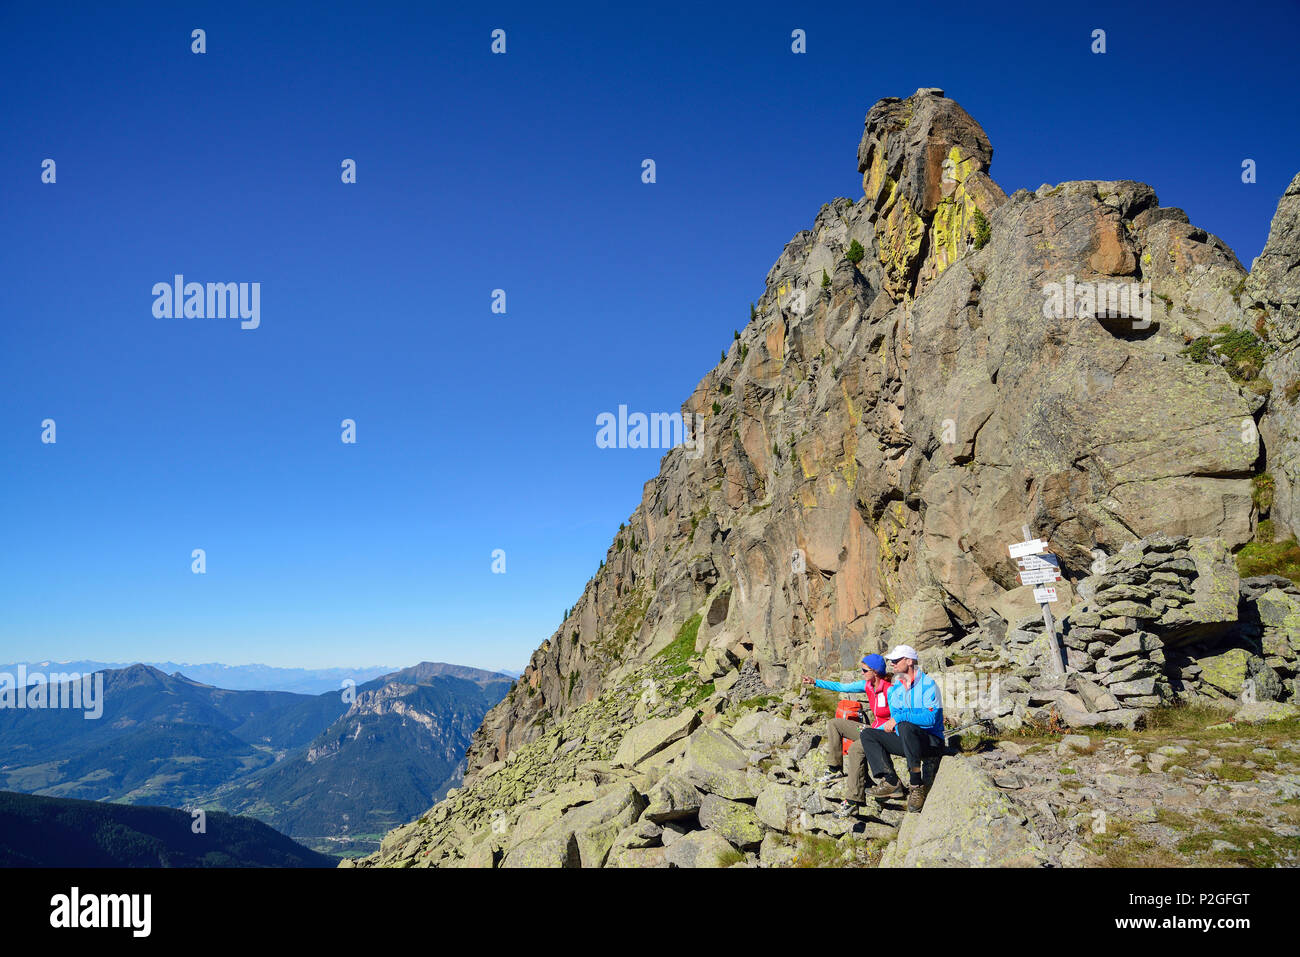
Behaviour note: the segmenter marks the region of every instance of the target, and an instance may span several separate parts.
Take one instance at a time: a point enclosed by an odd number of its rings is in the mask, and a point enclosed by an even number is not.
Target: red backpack
[[[860,722],[863,722],[863,702],[854,700],[840,699],[835,714],[835,718],[844,718]],[[845,738],[842,742],[842,753],[846,755],[853,742],[851,739]]]

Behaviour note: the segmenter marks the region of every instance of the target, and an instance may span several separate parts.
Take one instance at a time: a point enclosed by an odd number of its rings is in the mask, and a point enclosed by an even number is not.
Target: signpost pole
[[[1050,604],[1045,601],[1040,604],[1052,661],[1057,675],[1064,676],[1066,673],[1055,631],[1053,619],[1050,609]],[[1026,542],[1032,538],[1029,525],[1025,523],[1022,527],[1022,533]]]

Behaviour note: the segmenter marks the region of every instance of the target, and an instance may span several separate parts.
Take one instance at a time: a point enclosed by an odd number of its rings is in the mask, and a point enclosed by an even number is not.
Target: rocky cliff
[[[1269,508],[1268,537],[1296,530],[1300,424],[1295,412],[1300,177],[1284,196],[1266,248],[1249,275],[1227,246],[1137,182],[1072,182],[1006,195],[990,176],[993,148],[977,122],[938,89],[922,89],[906,99],[884,98],[868,112],[857,158],[864,196],[829,202],[777,258],[747,326],[682,407],[703,419],[693,448],[670,451],[564,622],[535,652],[519,682],[473,736],[465,789],[385,845],[390,863],[397,842],[455,861],[469,853],[447,835],[484,826],[489,815],[514,821],[529,801],[559,816],[593,798],[556,798],[581,779],[613,787],[600,768],[641,766],[620,749],[647,725],[661,767],[691,766],[690,743],[771,695],[800,711],[788,694],[800,672],[836,672],[889,642],[914,644],[929,671],[996,660],[1018,692],[984,715],[1011,729],[1045,707],[1087,723],[1135,724],[1142,711],[1182,695],[1214,698],[1185,649],[1211,654],[1222,640],[1241,643],[1240,586],[1230,555],[1255,540]],[[1060,557],[1071,683],[1046,681],[1034,652],[1036,608],[1006,554],[1026,523]],[[649,781],[604,799],[622,830],[658,800]],[[745,778],[732,740],[699,743],[696,764]],[[565,863],[603,855],[559,836],[542,853]],[[740,803],[758,801],[754,782],[700,792]],[[1281,670],[1277,698],[1292,698],[1294,670]],[[1165,641],[1185,651],[1165,658]],[[1258,640],[1246,657],[1263,660]]]

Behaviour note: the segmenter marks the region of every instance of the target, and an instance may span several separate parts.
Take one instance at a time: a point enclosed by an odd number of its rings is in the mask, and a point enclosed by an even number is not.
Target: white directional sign
[[[1057,641],[1050,605],[1057,600],[1056,588],[1051,584],[1062,579],[1058,558],[1048,553],[1048,544],[1041,539],[1031,538],[1032,532],[1029,524],[1025,523],[1020,527],[1025,540],[1008,546],[1011,558],[1017,559],[1019,578],[1022,586],[1036,586],[1033,591],[1034,599],[1040,606],[1047,635],[1053,670],[1056,675],[1064,676],[1067,672],[1065,661]]]
[[[1038,539],[1015,543],[1008,546],[1011,558],[1018,558],[1028,555],[1035,555],[1047,551],[1047,543]]]
[[[1059,569],[1049,568],[1044,569],[1024,570],[1020,571],[1019,576],[1022,585],[1036,585],[1061,580]]]

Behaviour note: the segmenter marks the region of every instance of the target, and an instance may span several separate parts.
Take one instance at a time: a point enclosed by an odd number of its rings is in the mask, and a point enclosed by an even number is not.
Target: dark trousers
[[[937,737],[911,723],[903,722],[897,724],[897,733],[868,728],[863,730],[860,737],[862,748],[872,774],[879,778],[890,781],[895,779],[896,775],[889,755],[904,756],[909,772],[921,767],[923,758],[943,755],[943,744]]]

